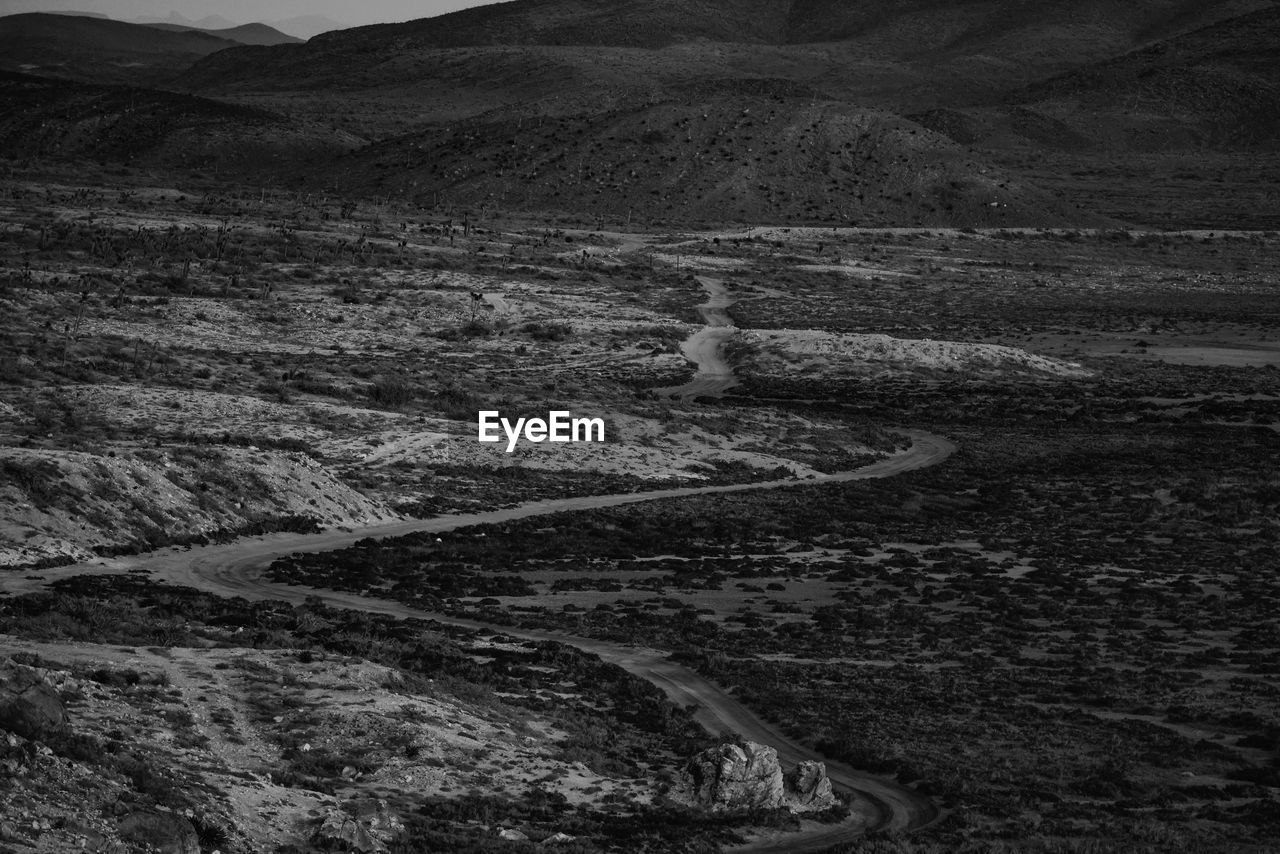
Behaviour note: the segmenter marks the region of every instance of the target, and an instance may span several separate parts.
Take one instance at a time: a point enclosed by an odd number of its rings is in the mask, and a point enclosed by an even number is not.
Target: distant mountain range
[[[247,24],[218,29],[213,29],[170,23],[156,23],[145,25],[151,28],[180,32],[202,32],[240,44],[267,46],[283,44],[300,44],[303,40],[286,34],[265,24],[257,23]]]
[[[210,15],[197,20],[190,19],[176,11],[171,11],[167,17],[143,17],[133,19],[129,22],[149,25],[158,24],[167,24],[181,26],[190,29],[212,30],[229,29],[235,27],[237,23],[219,15]]]
[[[296,40],[306,40],[320,33],[341,29],[341,24],[327,17],[320,15],[303,15],[285,19],[257,22],[251,25],[264,26],[289,36]],[[172,25],[215,32],[233,30],[243,26],[219,15],[212,15],[193,21],[175,11],[164,18],[143,18],[133,19],[132,23]],[[260,44],[264,42],[247,41],[248,44]]]
[[[160,86],[217,101],[270,107],[275,129],[294,121],[310,135],[325,124],[344,142],[314,149],[334,152],[332,161],[279,172],[281,180],[463,204],[644,216],[648,219],[960,224],[1098,222],[1081,195],[1044,193],[1029,178],[1045,153],[1076,159],[1084,174],[1111,157],[1195,152],[1202,158],[1248,150],[1264,158],[1280,151],[1280,5],[1274,0],[1050,0],[1035,4],[1019,0],[516,0],[426,19],[324,32],[303,43],[263,24],[203,29],[219,20],[142,25],[50,15],[0,17],[0,67],[79,80]],[[219,137],[230,139],[242,117],[230,116]]]
[[[153,84],[164,82],[203,56],[240,45],[234,41],[199,30],[172,31],[106,19],[42,13],[29,13],[0,17],[0,69],[43,74],[86,81]]]
[[[84,81],[157,84],[168,80],[201,57],[229,48],[246,45],[269,46],[302,42],[263,24],[248,24],[213,31],[174,23],[134,24],[105,18],[53,13],[28,13],[0,17],[0,70],[46,74]]]

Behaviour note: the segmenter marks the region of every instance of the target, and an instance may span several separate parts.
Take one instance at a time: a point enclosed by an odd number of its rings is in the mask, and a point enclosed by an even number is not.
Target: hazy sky
[[[302,15],[319,14],[346,25],[400,21],[432,16],[466,7],[484,5],[485,0],[345,0],[0,0],[0,15],[42,11],[83,11],[101,13],[113,18],[128,20],[141,17],[166,17],[173,10],[195,21],[209,15],[218,15],[237,23],[280,20]]]

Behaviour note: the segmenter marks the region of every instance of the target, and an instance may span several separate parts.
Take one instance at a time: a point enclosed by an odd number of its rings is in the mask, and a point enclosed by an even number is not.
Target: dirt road
[[[243,563],[264,565],[277,558],[294,553],[313,553],[342,548],[367,537],[379,539],[414,533],[442,532],[479,524],[496,523],[549,514],[618,506],[663,499],[776,488],[808,484],[845,482],[886,477],[937,464],[952,454],[956,447],[945,439],[923,431],[905,431],[912,441],[910,448],[856,470],[805,478],[789,478],[728,485],[677,487],[629,493],[540,500],[504,509],[421,519],[408,519],[353,528],[336,528],[313,534],[282,533],[248,537],[229,543],[187,548],[176,547],[141,555],[101,559],[75,565],[0,574],[0,592],[20,594],[44,588],[51,581],[83,574],[111,574],[135,570],[151,572],[177,583],[191,583],[192,573],[210,571]]]
[[[719,396],[738,384],[731,367],[723,356],[723,343],[738,333],[727,310],[736,302],[720,280],[700,275],[697,279],[707,291],[709,300],[697,307],[706,325],[683,342],[681,348],[683,355],[697,366],[697,373],[691,381],[683,385],[654,390],[658,394],[689,401],[700,396]]]
[[[189,586],[219,595],[301,602],[314,594],[330,605],[405,618],[422,618],[500,632],[524,638],[564,642],[598,655],[657,685],[678,704],[697,706],[696,717],[710,732],[734,731],[749,739],[772,745],[786,762],[824,758],[791,740],[743,706],[725,690],[691,670],[666,659],[665,653],[547,632],[514,630],[412,609],[397,603],[345,593],[273,584],[264,578],[264,569],[274,559],[294,553],[312,553],[344,547],[366,537],[383,538],[418,532],[442,532],[484,523],[494,523],[547,514],[622,505],[669,498],[779,488],[808,483],[843,482],[886,477],[940,463],[956,449],[949,441],[922,431],[912,431],[910,449],[856,470],[801,480],[792,478],[754,483],[665,489],[634,493],[546,500],[504,509],[309,534],[273,534],[189,549],[169,549],[149,554],[0,576],[0,591],[13,594],[37,590],[54,580],[80,575],[145,571],[158,582]],[[937,806],[916,791],[838,763],[828,762],[828,773],[837,786],[855,794],[853,818],[839,825],[810,827],[799,834],[784,834],[741,849],[756,853],[814,851],[859,837],[868,828],[908,830],[926,825],[938,816]]]
[[[956,450],[946,439],[921,431],[909,431],[911,448],[857,470],[802,479],[792,478],[741,484],[671,488],[632,493],[536,501],[511,508],[307,534],[274,534],[190,549],[172,549],[149,554],[31,572],[21,577],[0,575],[0,592],[21,593],[37,590],[53,580],[87,574],[147,571],[155,581],[188,586],[218,595],[300,603],[312,595],[333,606],[406,618],[423,618],[530,639],[559,641],[595,654],[655,684],[679,705],[696,707],[695,718],[711,733],[727,731],[776,748],[781,759],[790,765],[807,758],[825,761],[833,785],[854,795],[851,819],[835,825],[807,824],[799,833],[773,833],[737,850],[745,854],[801,854],[856,840],[869,829],[903,831],[920,828],[939,818],[939,809],[929,798],[912,789],[827,759],[791,739],[746,708],[720,686],[667,658],[665,653],[550,632],[511,629],[414,609],[398,603],[347,593],[276,584],[264,579],[264,569],[278,557],[339,549],[362,539],[448,531],[480,524],[505,522],[534,516],[617,506],[662,499],[888,477],[941,462]],[[736,332],[726,309],[735,302],[719,279],[699,277],[710,298],[699,308],[708,326],[684,342],[685,354],[699,366],[693,382],[663,392],[682,399],[720,395],[736,383],[731,367],[722,358],[721,343]]]

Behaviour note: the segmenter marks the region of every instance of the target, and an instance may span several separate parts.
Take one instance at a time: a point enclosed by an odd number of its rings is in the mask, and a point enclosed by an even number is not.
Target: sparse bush
[[[370,386],[368,394],[371,401],[381,406],[396,408],[405,406],[411,403],[418,397],[419,389],[401,377],[380,377]]]

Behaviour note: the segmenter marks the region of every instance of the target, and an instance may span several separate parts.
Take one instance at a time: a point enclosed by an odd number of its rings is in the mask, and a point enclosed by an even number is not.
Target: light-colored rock
[[[723,744],[695,756],[688,769],[692,779],[695,799],[699,804],[717,811],[732,811],[757,808],[770,809],[783,806],[783,776],[776,752],[773,748],[748,742],[741,745]]]
[[[564,844],[575,841],[576,837],[560,832],[556,832],[542,841],[542,845],[547,846]]]
[[[805,761],[784,775],[775,748],[749,742],[739,744],[723,744],[702,752],[691,759],[686,769],[686,775],[693,802],[712,811],[723,812],[757,809],[789,809],[794,812],[818,811],[834,806],[837,802],[822,762]]]

